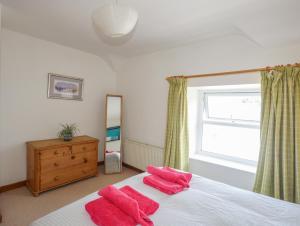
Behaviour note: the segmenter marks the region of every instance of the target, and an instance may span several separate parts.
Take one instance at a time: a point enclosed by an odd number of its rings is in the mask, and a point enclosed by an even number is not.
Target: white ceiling
[[[127,38],[110,40],[104,37],[95,29],[91,20],[91,13],[98,7],[113,0],[0,0],[3,6],[3,26],[9,29],[29,34],[36,37],[90,52],[105,58],[120,57],[129,57],[183,45],[192,42],[232,34],[240,34],[264,47],[284,45],[300,41],[300,0],[295,0],[119,0],[120,3],[128,4],[137,10],[139,14],[139,19],[136,29]]]

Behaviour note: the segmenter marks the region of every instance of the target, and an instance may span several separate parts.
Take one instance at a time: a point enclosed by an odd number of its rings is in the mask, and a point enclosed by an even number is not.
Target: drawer
[[[73,145],[72,148],[72,153],[74,154],[83,152],[96,151],[97,149],[97,143],[89,143],[87,144]]]
[[[65,155],[69,155],[71,152],[71,148],[69,147],[63,147],[59,148],[55,148],[51,149],[43,150],[40,151],[40,158],[43,159],[58,157],[65,156]]]
[[[78,180],[85,177],[92,176],[97,174],[97,167],[95,166],[85,166],[81,167],[73,168],[71,167],[69,168],[52,171],[48,173],[41,175],[40,186],[40,190],[42,191],[68,183],[74,181]]]
[[[56,158],[42,159],[41,162],[41,174],[47,173],[51,171],[54,171],[60,169],[78,165],[88,166],[88,165],[97,167],[97,153],[95,152],[81,152],[83,153],[72,154],[61,156],[60,158]]]

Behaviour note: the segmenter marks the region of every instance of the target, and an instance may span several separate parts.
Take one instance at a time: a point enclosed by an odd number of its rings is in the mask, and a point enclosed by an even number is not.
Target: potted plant
[[[76,124],[72,124],[64,123],[66,124],[61,124],[62,129],[59,131],[58,136],[59,138],[63,138],[65,142],[66,141],[71,141],[74,136],[78,131],[79,133],[79,130]]]

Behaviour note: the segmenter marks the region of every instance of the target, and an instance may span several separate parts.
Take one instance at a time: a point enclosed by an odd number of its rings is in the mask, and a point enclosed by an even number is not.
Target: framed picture
[[[73,100],[78,100],[82,101],[83,85],[83,79],[79,78],[72,77],[49,73],[48,76],[48,98],[60,99]]]

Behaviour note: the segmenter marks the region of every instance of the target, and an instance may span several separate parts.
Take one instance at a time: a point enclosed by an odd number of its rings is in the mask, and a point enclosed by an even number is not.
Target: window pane
[[[260,121],[260,110],[261,98],[259,94],[250,94],[236,93],[236,95],[221,94],[219,95],[212,95],[206,94],[207,98],[208,118],[215,118],[231,120],[239,120],[256,121]]]
[[[203,126],[202,149],[204,151],[211,152],[228,156],[240,158],[250,160],[257,161],[258,159],[260,140],[260,130],[256,128],[251,128],[237,127],[222,125],[216,125],[204,123]]]

